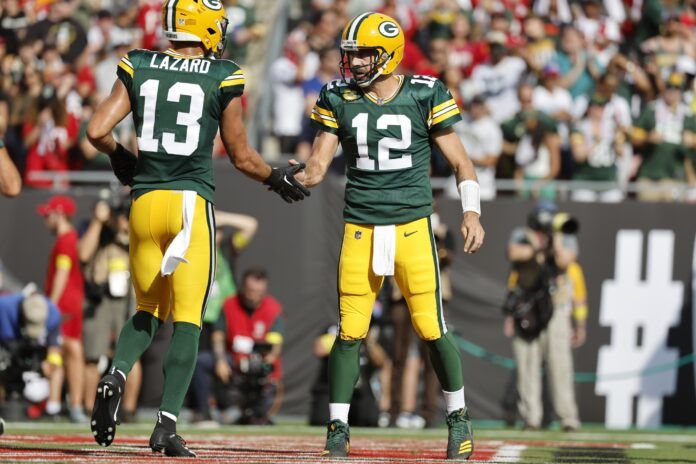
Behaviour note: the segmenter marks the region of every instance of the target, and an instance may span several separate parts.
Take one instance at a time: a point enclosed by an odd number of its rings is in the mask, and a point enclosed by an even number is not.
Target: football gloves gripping
[[[270,175],[263,183],[269,186],[269,189],[281,196],[288,204],[294,201],[302,201],[306,196],[310,196],[310,191],[293,176],[305,168],[305,163],[300,163],[295,165],[278,168],[273,168]]]

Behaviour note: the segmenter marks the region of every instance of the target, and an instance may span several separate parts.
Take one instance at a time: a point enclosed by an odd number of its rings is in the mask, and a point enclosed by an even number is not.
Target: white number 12
[[[407,149],[411,144],[411,121],[406,115],[385,114],[378,118],[376,126],[377,130],[384,130],[391,126],[400,126],[401,130],[401,138],[385,137],[379,140],[377,157],[379,170],[393,170],[406,169],[412,167],[412,154],[403,154],[398,158],[390,158],[390,150],[394,149],[401,150]],[[357,129],[356,139],[358,151],[357,168],[364,170],[377,170],[374,159],[369,158],[369,154],[367,138],[368,134],[368,113],[360,113],[352,119],[352,127]]]

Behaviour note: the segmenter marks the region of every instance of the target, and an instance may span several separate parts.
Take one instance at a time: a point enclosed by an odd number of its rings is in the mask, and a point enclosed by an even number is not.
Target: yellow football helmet
[[[200,42],[209,53],[219,58],[224,50],[228,20],[221,0],[164,0],[162,8],[162,23],[165,36],[169,41],[179,41]]]
[[[344,29],[341,38],[341,54],[342,58],[340,70],[345,80],[346,71],[350,71],[359,86],[363,87],[368,86],[380,75],[385,75],[393,73],[403,58],[405,40],[403,30],[396,20],[386,15],[372,12],[368,12],[357,16],[350,21]],[[355,73],[363,74],[362,70],[352,67],[348,58],[348,53],[362,50],[370,50],[374,51],[374,57],[369,65],[370,67],[366,73],[358,79]]]

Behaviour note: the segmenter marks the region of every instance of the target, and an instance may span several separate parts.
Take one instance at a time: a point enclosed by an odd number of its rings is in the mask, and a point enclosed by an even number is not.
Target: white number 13
[[[391,126],[401,126],[401,138],[385,137],[379,140],[377,157],[379,170],[395,170],[404,169],[412,167],[412,154],[403,154],[398,158],[390,158],[390,150],[406,150],[411,144],[411,121],[406,115],[385,114],[378,118],[376,126],[377,130],[384,130]],[[369,158],[367,138],[368,124],[368,113],[360,113],[352,119],[352,127],[357,128],[357,145],[358,149],[357,168],[365,170],[377,170],[374,159]]]
[[[176,141],[176,134],[169,132],[162,132],[162,146],[168,154],[183,156],[189,156],[195,152],[198,147],[200,135],[200,120],[203,113],[203,106],[205,95],[201,87],[197,84],[177,82],[169,90],[167,94],[167,102],[179,103],[182,96],[190,96],[190,106],[188,112],[177,112],[176,125],[186,127],[186,136],[183,142]],[[159,141],[154,138],[154,128],[158,93],[160,81],[154,79],[149,79],[140,86],[140,96],[144,98],[143,118],[141,135],[138,139],[138,146],[140,150],[152,152],[159,151]]]

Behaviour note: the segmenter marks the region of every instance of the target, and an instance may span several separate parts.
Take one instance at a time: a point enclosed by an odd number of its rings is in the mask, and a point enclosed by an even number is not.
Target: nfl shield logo
[[[361,239],[362,233],[361,231],[355,231],[355,235],[354,235],[356,240],[357,240]]]

